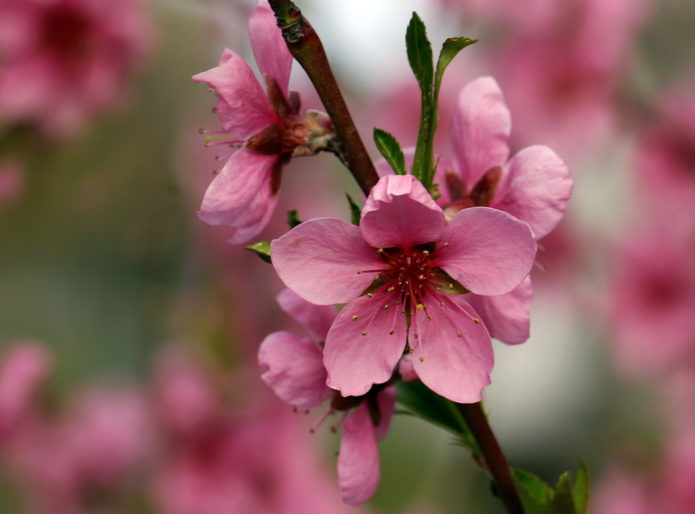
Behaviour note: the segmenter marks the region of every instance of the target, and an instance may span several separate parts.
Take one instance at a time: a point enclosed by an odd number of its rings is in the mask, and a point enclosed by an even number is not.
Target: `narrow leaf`
[[[287,213],[287,222],[290,228],[294,228],[295,227],[302,223],[302,221],[299,217],[298,212],[297,210],[289,210]]]
[[[565,472],[559,477],[555,487],[555,494],[548,514],[575,514],[574,504],[571,486],[571,476],[570,472]]]
[[[433,55],[431,45],[427,37],[426,28],[423,22],[414,11],[406,31],[406,46],[407,54],[410,66],[414,74],[420,85],[422,91],[431,91],[433,78]]]
[[[374,128],[373,134],[375,143],[379,151],[389,164],[395,173],[402,175],[406,173],[405,166],[405,158],[400,145],[393,135],[388,132],[378,128]]]
[[[439,89],[445,70],[451,62],[462,49],[477,42],[479,40],[462,37],[453,37],[445,40],[442,46],[436,67],[435,84],[435,97],[438,95]]]
[[[246,249],[253,252],[266,262],[271,264],[270,245],[270,241],[260,241],[247,246],[246,245]]]
[[[401,405],[406,408],[414,415],[432,423],[456,435],[459,442],[472,452],[474,458],[479,459],[483,457],[474,437],[465,421],[454,403],[436,394],[419,381],[397,383],[398,393],[398,400]]]
[[[548,514],[554,495],[553,489],[537,475],[519,468],[513,468],[512,472],[524,510],[526,514]]]
[[[572,487],[572,495],[575,511],[576,514],[586,514],[588,509],[589,495],[589,475],[587,467],[584,461],[581,460],[578,467]]]
[[[346,197],[350,208],[351,214],[351,220],[352,224],[359,226],[361,214],[361,209],[359,206],[350,195],[346,193]]]

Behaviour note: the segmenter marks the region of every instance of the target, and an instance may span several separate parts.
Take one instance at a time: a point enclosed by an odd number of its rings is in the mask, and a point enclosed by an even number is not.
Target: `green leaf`
[[[351,220],[352,224],[359,226],[361,214],[361,209],[357,203],[353,199],[350,195],[346,193],[347,201],[348,201],[351,213]]]
[[[433,155],[432,146],[434,125],[436,121],[436,113],[433,107],[433,80],[434,76],[433,57],[431,45],[427,37],[425,25],[414,11],[406,32],[406,47],[409,63],[419,84],[421,92],[421,115],[416,147],[411,172],[415,177],[422,181],[425,187],[429,188],[426,178],[429,174],[429,170],[432,166]]]
[[[479,40],[463,37],[453,37],[445,40],[442,46],[436,68],[434,96],[436,101],[443,76],[446,69],[451,62],[462,49],[477,42]]]
[[[414,415],[434,424],[456,435],[458,442],[471,451],[474,457],[478,460],[482,458],[482,454],[474,437],[464,419],[454,403],[434,393],[421,382],[421,381],[400,382],[397,384],[398,394],[398,402]]]
[[[287,222],[290,228],[294,228],[302,223],[302,221],[299,217],[298,212],[297,210],[291,210],[287,212]]]
[[[246,249],[251,251],[255,253],[263,260],[268,263],[271,263],[270,246],[270,241],[260,241],[247,246],[246,245]]]
[[[373,134],[374,140],[378,150],[386,160],[396,174],[402,175],[406,173],[405,166],[405,158],[400,145],[393,135],[388,132],[378,128],[374,128]]]
[[[573,502],[571,486],[571,472],[565,472],[559,477],[555,487],[555,494],[549,511],[548,512],[552,514],[575,514],[574,502]]]
[[[586,514],[588,509],[589,495],[589,476],[588,469],[584,461],[580,460],[578,468],[572,488],[572,497],[576,514]]]
[[[518,468],[512,468],[513,477],[516,484],[523,507],[526,514],[548,514],[554,495],[553,488],[535,474]]]
[[[409,64],[419,83],[422,91],[431,91],[433,78],[433,55],[431,45],[427,37],[425,25],[415,11],[413,13],[406,32],[406,47]]]

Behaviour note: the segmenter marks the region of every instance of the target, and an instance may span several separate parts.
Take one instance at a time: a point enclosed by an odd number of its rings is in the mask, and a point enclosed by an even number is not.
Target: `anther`
[[[421,303],[417,304],[416,308],[419,310],[424,310],[425,308],[426,307],[422,304]]]
[[[428,315],[427,316],[427,320],[432,320],[432,317]]]
[[[360,317],[357,315],[353,315],[352,318],[353,321],[355,321]]]
[[[423,255],[428,255],[430,254],[429,250],[423,250]]]
[[[374,296],[373,293],[369,292],[368,294],[367,292],[367,297],[370,298],[372,298]]]
[[[418,279],[421,280],[425,280],[426,277],[425,276],[421,274],[421,275],[418,276]]]
[[[362,331],[361,334],[362,336],[366,336],[368,332],[366,331]]]
[[[462,333],[459,331],[457,331],[457,337],[462,337]]]
[[[361,274],[364,273],[360,270],[357,270],[356,273],[357,274]]]
[[[481,322],[482,321],[478,318],[473,318],[472,321],[477,324],[480,324]]]
[[[448,247],[449,245],[449,243],[448,242],[444,242],[443,245],[444,247]]]
[[[413,338],[415,339],[419,339],[419,335],[417,334],[413,334]]]
[[[445,306],[445,303],[442,301],[440,301],[439,304],[442,308],[443,307]]]
[[[387,288],[387,292],[391,292],[395,290],[395,287],[393,286],[389,286],[391,287]]]
[[[387,305],[386,303],[384,306],[384,309],[388,309],[389,307],[388,303]]]
[[[390,329],[388,332],[389,335],[393,335],[395,331],[393,330],[395,329]]]
[[[424,357],[422,356],[417,359],[421,362],[424,362]]]

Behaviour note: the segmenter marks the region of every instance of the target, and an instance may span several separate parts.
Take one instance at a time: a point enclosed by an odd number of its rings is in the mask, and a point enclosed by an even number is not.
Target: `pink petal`
[[[270,182],[272,170],[277,157],[262,155],[242,148],[232,155],[212,182],[205,193],[199,214],[200,219],[213,226],[229,226],[238,227],[252,224],[262,218],[266,211],[267,204],[270,200]]]
[[[322,356],[320,348],[308,338],[300,338],[288,332],[275,332],[268,335],[261,344],[258,355],[258,363],[262,371],[261,378],[275,393],[284,402],[304,408],[311,408],[316,407],[323,403],[332,392],[326,385],[326,373],[322,360]]]
[[[240,226],[227,241],[232,244],[241,244],[246,242],[255,237],[265,228],[273,214],[278,200],[278,195],[269,194],[270,189],[270,185],[268,184],[261,187],[260,192],[249,206],[248,213],[261,212],[262,216],[255,221],[256,217],[251,221],[243,221],[244,225]],[[266,202],[262,205],[258,205],[259,202]]]
[[[539,239],[546,235],[557,225],[564,214],[572,191],[572,181],[569,171],[561,159],[550,149],[544,146],[532,146],[519,151],[508,164],[508,175],[503,188],[493,200],[490,206],[506,211],[531,225],[535,237]]]
[[[304,300],[295,293],[289,289],[285,289],[277,295],[276,300],[282,309],[299,323],[305,327],[317,341],[325,341],[329,330],[337,315],[336,309],[332,306],[321,306],[310,303]]]
[[[221,57],[219,66],[193,76],[193,80],[208,84],[218,96],[217,109],[218,115],[223,126],[234,138],[245,139],[260,132],[269,125],[278,123],[278,119],[273,110],[265,92],[246,62],[231,50],[225,49]]]
[[[340,312],[327,337],[324,352],[324,363],[328,373],[327,385],[340,391],[343,396],[359,396],[365,394],[375,384],[386,382],[391,376],[405,346],[407,331],[407,324],[405,316],[396,304],[399,299],[396,293],[378,293],[372,298],[365,296],[354,299]]]
[[[283,282],[305,300],[321,305],[344,303],[360,295],[373,281],[375,273],[362,271],[384,268],[384,263],[378,256],[377,251],[365,243],[358,227],[339,219],[329,218],[318,218],[302,223],[279,238],[272,241],[271,248],[273,266]]]
[[[531,280],[528,276],[520,285],[509,293],[498,296],[484,296],[470,295],[465,298],[479,314],[492,337],[508,344],[519,344],[528,340],[530,333],[530,306],[533,292]]]
[[[388,432],[395,410],[397,392],[395,386],[390,386],[377,392],[377,400],[379,409],[380,419],[378,424],[376,427],[376,435],[377,439],[382,439]]]
[[[405,354],[400,360],[398,370],[402,381],[413,381],[419,379],[416,372],[415,373],[414,365],[411,354]]]
[[[363,402],[353,413],[349,414],[345,422],[339,454],[338,465],[339,484],[341,489],[343,502],[352,505],[361,504],[371,498],[378,486],[380,478],[380,467],[377,441],[374,427],[369,412],[367,403]]]
[[[533,264],[536,250],[536,245],[529,226],[525,223],[502,211],[485,207],[473,207],[458,212],[450,222],[440,240],[433,263],[442,268],[471,292],[483,295],[499,295],[507,293],[519,285],[528,274]]]
[[[428,302],[427,311],[417,310],[409,333],[409,345],[414,348],[413,363],[416,373],[425,385],[438,394],[458,403],[473,403],[481,400],[483,388],[490,384],[490,375],[494,362],[494,358],[491,339],[484,325],[473,321],[479,315],[461,299],[442,294],[437,297],[438,302]]]
[[[444,229],[446,222],[442,210],[434,201],[422,184],[412,175],[388,175],[381,178],[371,191],[362,211],[360,227],[365,240],[371,245],[378,248],[410,248],[415,245],[436,241]]]
[[[460,173],[469,191],[491,167],[505,165],[509,155],[509,140],[511,129],[511,117],[498,84],[492,77],[481,77],[464,87],[458,97],[457,109],[454,116],[451,133],[452,145]]]
[[[267,4],[261,4],[253,10],[249,20],[249,35],[255,59],[262,74],[275,78],[283,93],[287,96],[292,61],[292,57],[282,36],[281,30],[277,26],[274,14]]]

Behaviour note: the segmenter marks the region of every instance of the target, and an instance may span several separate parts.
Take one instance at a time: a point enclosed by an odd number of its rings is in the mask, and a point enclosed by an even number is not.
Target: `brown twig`
[[[291,0],[268,0],[274,12],[290,52],[307,73],[332,121],[342,147],[335,151],[348,168],[364,193],[368,194],[379,178],[356,128],[330,66],[323,46],[317,34],[298,8]]]
[[[498,488],[500,498],[510,514],[525,514],[512,477],[509,464],[489,424],[480,402],[472,404],[456,404],[477,441],[489,470]]]

